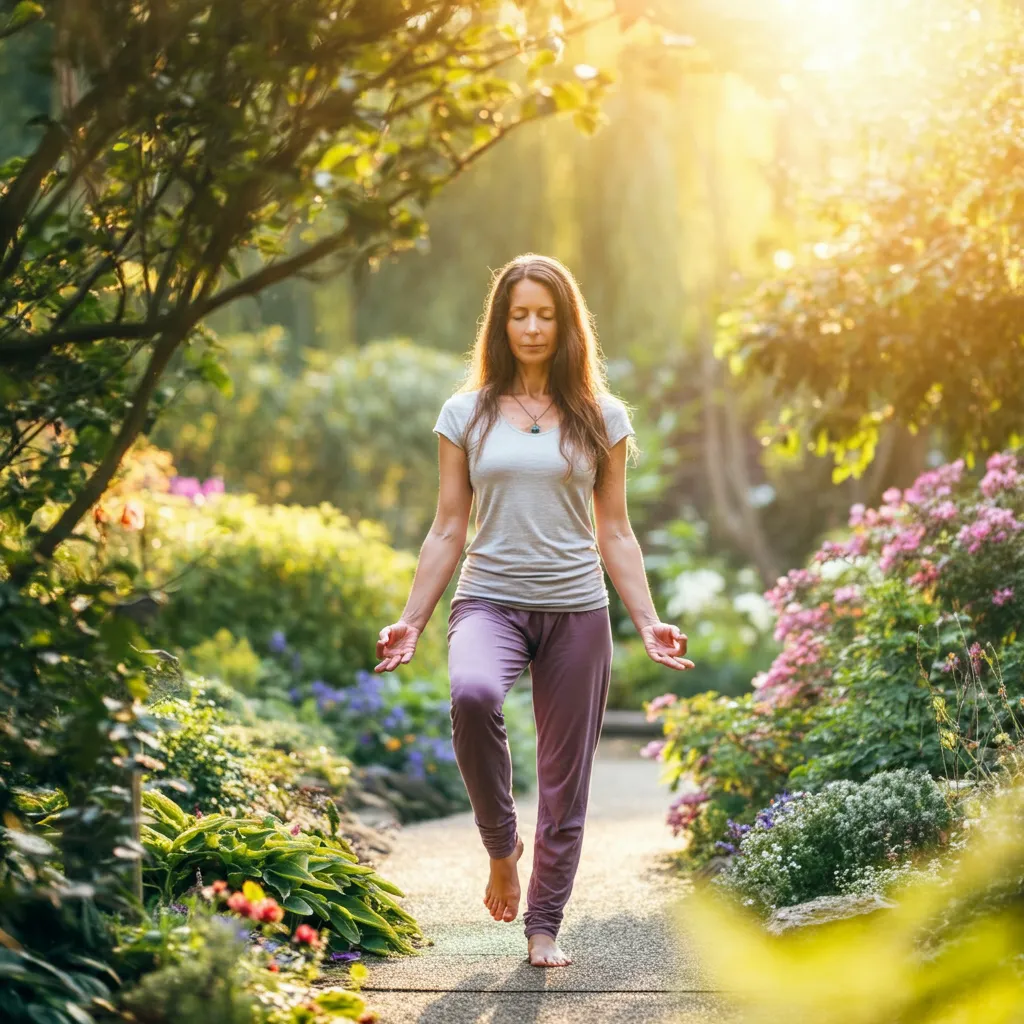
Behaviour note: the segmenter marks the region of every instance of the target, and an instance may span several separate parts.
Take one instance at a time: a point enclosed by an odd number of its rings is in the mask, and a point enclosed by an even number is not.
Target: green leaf
[[[279,897],[284,901],[288,898],[294,887],[291,879],[279,874],[273,870],[268,868],[264,868],[262,875],[263,880],[278,893]]]
[[[318,169],[329,172],[333,170],[336,166],[357,152],[356,146],[346,142],[333,145],[326,152],[320,162]]]
[[[296,894],[292,894],[282,898],[281,905],[286,909],[304,916],[310,915],[314,912],[314,908],[304,899]]]
[[[353,916],[347,909],[332,901],[328,906],[328,918],[331,924],[344,938],[353,943],[360,942],[361,934]]]

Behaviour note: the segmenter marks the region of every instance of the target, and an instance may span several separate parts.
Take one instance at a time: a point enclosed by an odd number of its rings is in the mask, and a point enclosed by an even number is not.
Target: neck
[[[532,398],[542,398],[548,395],[550,374],[548,365],[533,365],[525,366],[520,364],[517,368],[517,372],[512,389],[513,394],[525,394]]]

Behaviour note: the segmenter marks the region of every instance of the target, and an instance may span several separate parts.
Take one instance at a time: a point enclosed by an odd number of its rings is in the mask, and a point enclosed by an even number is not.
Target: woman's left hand
[[[687,637],[675,625],[659,622],[642,628],[640,632],[648,656],[654,661],[680,671],[694,668],[694,663],[684,657],[687,650]]]

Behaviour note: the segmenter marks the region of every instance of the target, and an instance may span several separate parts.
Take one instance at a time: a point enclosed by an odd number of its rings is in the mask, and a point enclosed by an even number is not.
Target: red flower
[[[274,923],[281,921],[284,915],[284,909],[279,906],[275,900],[270,897],[253,905],[253,917],[261,922]]]
[[[279,973],[279,964],[272,962],[267,965],[268,971],[275,973]]]
[[[212,889],[215,894],[220,894],[228,889],[228,885],[226,881],[222,880],[217,880],[212,883]]]
[[[296,929],[294,937],[297,942],[314,946],[318,945],[319,941],[319,934],[315,929],[306,924],[301,924]]]
[[[232,910],[245,917],[252,917],[253,911],[253,904],[240,892],[234,892],[228,897],[227,906]]]

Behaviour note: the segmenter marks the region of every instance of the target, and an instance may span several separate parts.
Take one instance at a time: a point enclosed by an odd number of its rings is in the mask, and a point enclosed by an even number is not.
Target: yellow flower
[[[402,741],[395,737],[388,737],[385,743],[386,750],[393,751],[400,749],[402,745]]]

